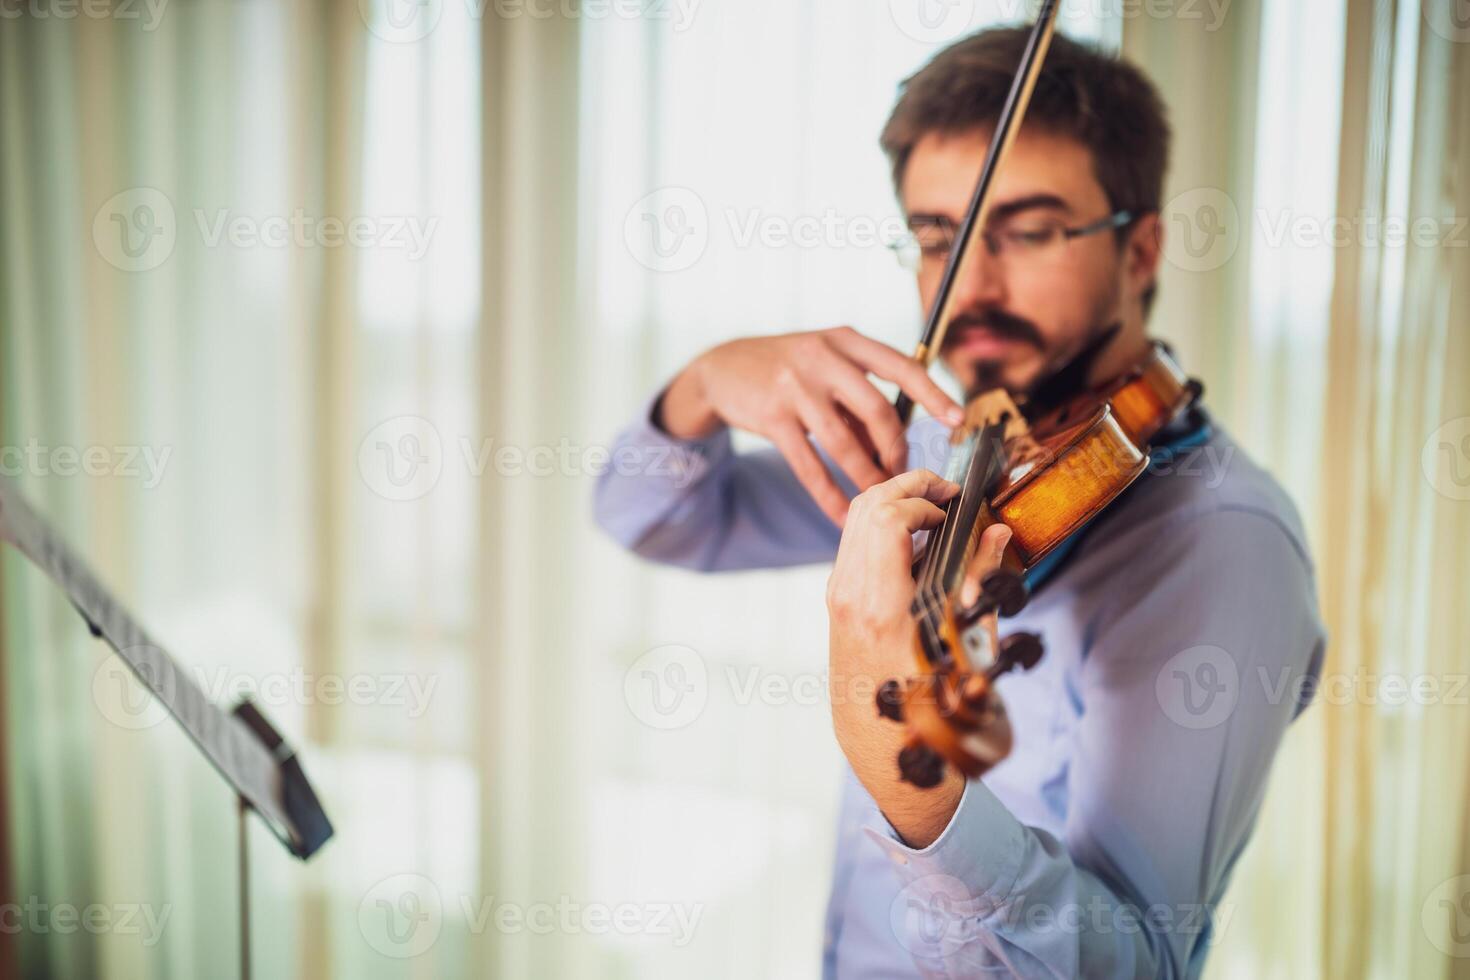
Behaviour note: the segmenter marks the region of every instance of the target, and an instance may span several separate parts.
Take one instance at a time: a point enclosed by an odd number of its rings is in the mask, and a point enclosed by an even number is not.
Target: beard
[[[1120,286],[1099,297],[1087,320],[1090,326],[1065,338],[1047,334],[1035,321],[998,307],[974,308],[955,314],[947,332],[944,349],[956,357],[949,360],[950,370],[965,389],[967,399],[982,391],[1003,387],[1020,402],[1058,403],[1086,389],[1093,365],[1122,330]],[[1009,349],[995,355],[966,359],[958,349],[967,331],[982,330],[998,339],[1010,342]]]
[[[945,345],[946,351],[953,356],[964,357],[955,351],[967,332],[982,331],[999,340],[1012,343],[1024,354],[1035,353],[1044,357],[1048,348],[1045,336],[1033,321],[999,309],[989,309],[958,314],[950,324]],[[950,366],[969,395],[1003,386],[1015,394],[1020,392],[1014,380],[1006,378],[1007,370],[1014,358],[1005,356],[982,356]]]

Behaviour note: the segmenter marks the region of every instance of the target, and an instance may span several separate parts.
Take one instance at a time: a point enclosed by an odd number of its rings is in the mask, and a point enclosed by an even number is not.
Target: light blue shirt
[[[999,681],[1016,739],[1011,755],[967,788],[942,836],[922,851],[905,845],[849,769],[842,803],[823,959],[826,978],[1022,976],[1027,977],[1196,977],[1231,910],[1221,896],[1257,817],[1270,766],[1288,724],[1310,700],[1325,652],[1312,568],[1298,516],[1280,486],[1213,425],[1203,443],[1164,456],[1085,531],[1017,617],[1002,621],[1002,630],[1040,633],[1047,652],[1035,669]],[[700,441],[676,441],[652,425],[646,411],[621,434],[595,496],[598,523],[619,542],[650,560],[712,572],[832,561],[840,536],[774,450],[736,454],[725,431]],[[943,473],[948,430],[927,418],[909,428],[910,464]]]

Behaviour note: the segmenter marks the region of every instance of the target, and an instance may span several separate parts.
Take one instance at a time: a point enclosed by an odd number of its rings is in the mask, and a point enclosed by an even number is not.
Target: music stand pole
[[[240,972],[241,980],[250,980],[251,972],[250,956],[251,946],[250,917],[249,863],[248,854],[248,827],[247,820],[248,804],[243,796],[237,796],[239,855],[238,884],[239,892],[240,944]]]

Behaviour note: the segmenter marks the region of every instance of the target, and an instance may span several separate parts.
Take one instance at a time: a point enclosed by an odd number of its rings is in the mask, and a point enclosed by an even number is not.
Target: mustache
[[[1043,352],[1047,346],[1040,330],[1033,322],[998,309],[991,309],[980,312],[959,314],[951,322],[947,337],[957,338],[967,329],[984,329],[1002,338],[1027,344]]]

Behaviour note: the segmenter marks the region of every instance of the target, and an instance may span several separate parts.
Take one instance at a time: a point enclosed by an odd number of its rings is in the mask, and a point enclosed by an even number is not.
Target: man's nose
[[[1006,298],[1006,282],[1003,264],[990,250],[984,241],[980,240],[973,243],[966,255],[952,287],[954,295],[952,308],[959,309],[1003,305]]]

